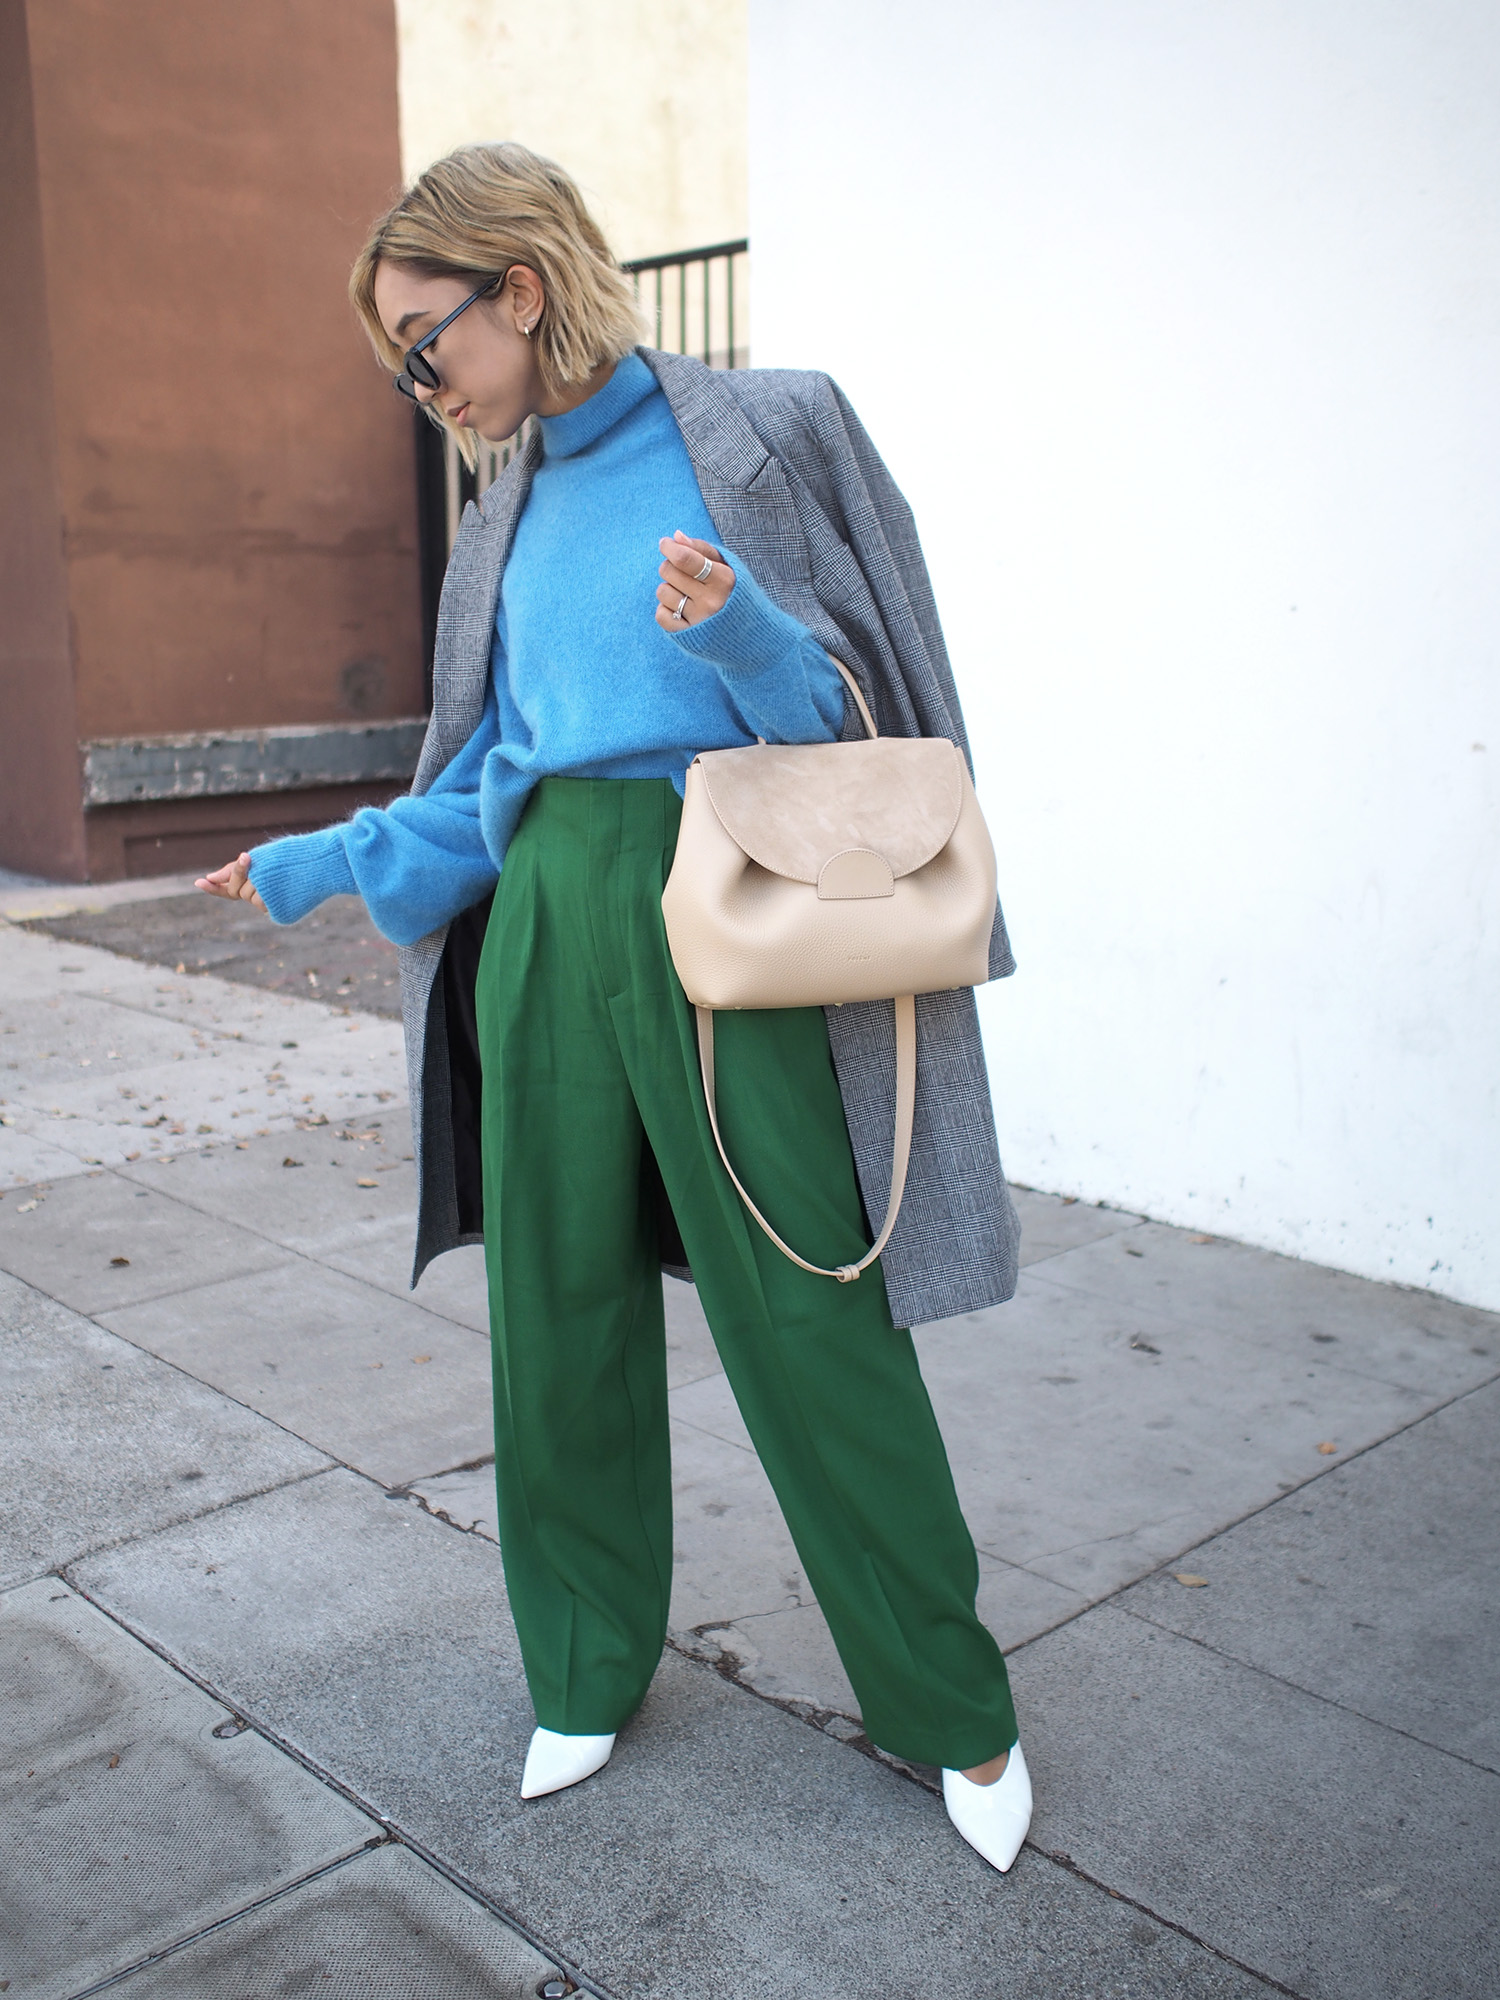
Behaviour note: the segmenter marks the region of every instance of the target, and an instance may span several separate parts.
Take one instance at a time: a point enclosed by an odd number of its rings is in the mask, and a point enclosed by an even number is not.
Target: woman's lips
[[[456,425],[462,425],[470,405],[466,402],[447,413],[450,421]]]

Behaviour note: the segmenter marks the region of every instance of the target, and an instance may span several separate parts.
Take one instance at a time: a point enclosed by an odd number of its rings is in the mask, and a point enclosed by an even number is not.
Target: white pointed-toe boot
[[[1005,1771],[992,1785],[983,1786],[970,1781],[959,1771],[943,1769],[944,1800],[951,1821],[965,1840],[1000,1872],[1008,1872],[1021,1848],[1029,1828],[1033,1805],[1031,1781],[1019,1742],[1010,1751]]]
[[[567,1735],[537,1727],[530,1742],[520,1789],[523,1799],[531,1799],[575,1785],[599,1770],[609,1760],[615,1739],[614,1735]]]

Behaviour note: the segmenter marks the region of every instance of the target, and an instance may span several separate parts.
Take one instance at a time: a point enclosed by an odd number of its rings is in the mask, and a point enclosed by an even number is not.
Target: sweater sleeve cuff
[[[730,677],[755,675],[775,667],[809,635],[802,623],[775,605],[749,573],[748,568],[726,551],[726,557],[735,569],[737,579],[726,603],[717,613],[669,635],[673,644]]]
[[[300,920],[331,895],[360,893],[350,867],[343,837],[344,827],[335,826],[310,834],[288,837],[251,849],[250,879],[276,924],[290,924]]]

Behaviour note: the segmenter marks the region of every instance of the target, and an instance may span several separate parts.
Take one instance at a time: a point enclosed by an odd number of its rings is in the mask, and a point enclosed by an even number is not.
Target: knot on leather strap
[[[857,1281],[861,1274],[860,1266],[854,1264],[851,1264],[836,1268],[835,1275],[839,1283],[847,1283]]]

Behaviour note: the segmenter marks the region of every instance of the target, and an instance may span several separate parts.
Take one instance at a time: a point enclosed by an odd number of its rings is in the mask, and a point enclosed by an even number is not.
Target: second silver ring
[[[679,622],[686,622],[684,618],[684,609],[688,601],[687,595],[683,594],[680,598],[673,615]]]
[[[693,580],[697,582],[706,581],[712,572],[713,564],[712,559],[705,557],[702,569],[694,575]]]

